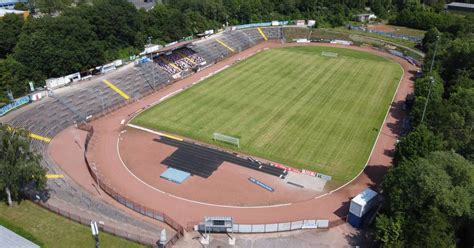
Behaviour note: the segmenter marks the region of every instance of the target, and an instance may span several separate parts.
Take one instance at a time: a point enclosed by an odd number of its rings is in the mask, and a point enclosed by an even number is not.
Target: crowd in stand
[[[186,70],[191,68],[199,64],[201,64],[206,61],[200,56],[193,51],[187,48],[183,48],[173,52],[167,55],[161,55],[153,59],[163,70],[172,75],[178,73],[182,70]]]
[[[174,52],[168,55],[165,55],[169,61],[173,62],[176,65],[182,70],[185,70],[190,68],[196,65],[184,57],[182,57],[176,52]]]
[[[196,53],[190,49],[186,48],[179,50],[179,52],[191,59],[194,62],[198,64],[201,64],[205,62],[205,59],[200,56]]]
[[[162,60],[164,59],[157,57],[159,58],[155,58],[154,60],[160,67],[161,68],[168,73],[172,75],[173,75],[180,72],[181,71],[172,66],[164,61]]]

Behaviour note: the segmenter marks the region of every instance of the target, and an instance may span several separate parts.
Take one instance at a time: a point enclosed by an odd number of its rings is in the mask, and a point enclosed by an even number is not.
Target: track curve
[[[248,224],[256,224],[284,222],[306,219],[328,219],[332,221],[338,221],[348,213],[349,199],[368,186],[377,187],[380,183],[386,171],[391,164],[391,153],[401,132],[402,121],[405,116],[402,106],[407,95],[413,92],[413,84],[412,77],[417,68],[401,58],[370,48],[340,46],[329,44],[303,44],[307,45],[332,46],[351,49],[373,53],[394,60],[402,66],[404,73],[387,116],[386,117],[370,158],[365,168],[358,177],[343,187],[324,196],[301,202],[268,208],[232,208],[200,204],[173,197],[166,193],[156,191],[148,187],[130,173],[121,163],[117,148],[117,142],[124,127],[123,123],[133,117],[137,112],[150,106],[162,97],[189,85],[203,77],[251,55],[262,49],[300,45],[298,44],[284,44],[269,41],[257,45],[222,61],[208,68],[118,110],[91,123],[94,127],[95,131],[88,154],[89,160],[94,162],[98,169],[100,174],[109,186],[126,197],[145,206],[165,213],[170,216],[183,226],[200,221],[205,215],[224,216],[232,216],[235,223]],[[67,147],[54,147],[50,149],[67,149]]]

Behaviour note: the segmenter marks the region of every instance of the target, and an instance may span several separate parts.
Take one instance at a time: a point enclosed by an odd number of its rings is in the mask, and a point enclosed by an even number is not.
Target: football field
[[[145,111],[132,120],[133,124],[182,136],[271,160],[291,167],[308,169],[332,176],[334,184],[341,184],[353,178],[365,165],[402,74],[402,68],[396,63],[375,55],[352,50],[323,47],[306,46],[272,49],[261,52],[221,72]],[[240,148],[211,140],[214,132],[230,135],[240,138]],[[324,57],[320,55],[322,51],[339,53],[337,58]]]

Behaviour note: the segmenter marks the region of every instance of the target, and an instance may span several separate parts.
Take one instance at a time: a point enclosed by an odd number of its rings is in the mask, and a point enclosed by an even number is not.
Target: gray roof
[[[39,246],[28,240],[20,236],[6,228],[0,225],[0,247],[19,248],[39,248]]]
[[[474,4],[464,3],[457,2],[454,2],[447,4],[447,6],[454,7],[460,7],[465,8],[474,9]]]
[[[0,0],[0,5],[15,4],[17,2],[27,2],[27,0]]]

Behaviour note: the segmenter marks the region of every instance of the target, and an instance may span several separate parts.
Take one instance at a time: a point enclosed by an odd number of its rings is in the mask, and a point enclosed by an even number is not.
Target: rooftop
[[[460,7],[465,8],[474,9],[474,4],[467,3],[453,2],[445,5],[448,5],[446,6],[456,7]]]
[[[372,199],[377,195],[377,192],[374,191],[369,188],[368,188],[363,191],[363,192],[359,194],[351,200],[354,202],[360,205],[364,205]]]
[[[11,247],[32,248],[39,248],[39,246],[28,240],[19,235],[0,225],[0,247]]]
[[[2,17],[7,14],[16,14],[21,15],[25,13],[25,11],[16,10],[10,9],[6,9],[0,8],[0,17]],[[3,0],[0,0],[1,1]]]

